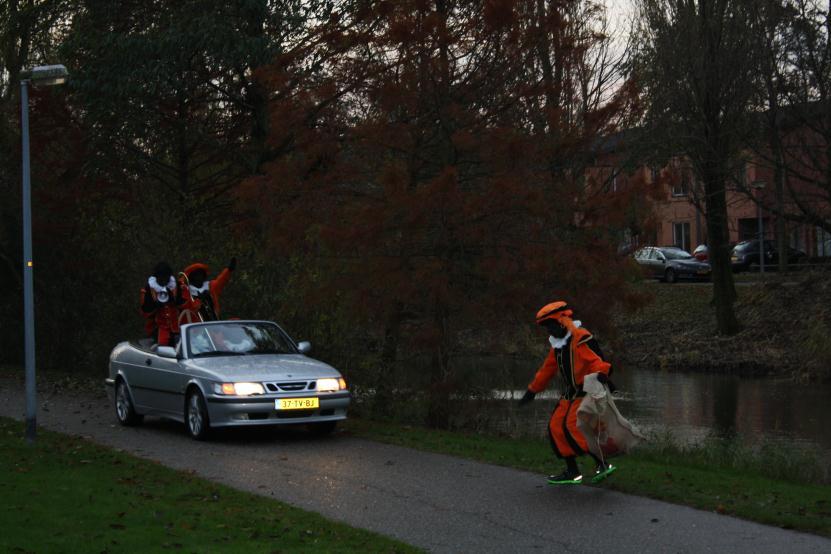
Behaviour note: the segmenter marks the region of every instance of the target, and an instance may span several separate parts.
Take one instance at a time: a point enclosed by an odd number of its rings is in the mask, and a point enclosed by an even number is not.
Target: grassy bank
[[[739,275],[736,288],[738,297],[734,308],[743,330],[733,337],[716,337],[711,285],[669,284],[646,281],[638,286],[653,299],[639,311],[614,314],[613,322],[619,334],[615,343],[614,353],[622,366],[660,369],[720,372],[742,375],[786,375],[801,381],[831,381],[831,292],[831,275],[827,272],[794,272],[783,275],[771,274],[764,277]]]
[[[798,473],[805,482],[783,480],[782,475],[791,475],[795,466],[809,466],[821,471],[824,466],[821,460],[796,457],[763,449],[752,451],[737,446],[733,443],[713,441],[698,447],[681,447],[664,437],[615,462],[621,468],[612,477],[598,486],[736,516],[766,524],[815,533],[831,537],[831,485],[809,482],[816,471],[802,471]],[[440,431],[360,420],[350,420],[345,427],[352,435],[388,443],[461,457],[539,473],[542,483],[544,476],[560,471],[562,463],[554,459],[549,446],[544,440],[513,439]]]
[[[190,552],[417,552],[414,548],[372,533],[350,527],[269,499],[242,492],[96,445],[85,440],[40,430],[37,443],[29,446],[22,439],[22,423],[0,418],[0,486],[3,500],[0,510],[0,552],[160,552],[172,550]]]

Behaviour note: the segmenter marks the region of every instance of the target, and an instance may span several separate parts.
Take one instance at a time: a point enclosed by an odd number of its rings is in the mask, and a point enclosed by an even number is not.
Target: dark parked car
[[[757,267],[760,265],[759,251],[759,241],[755,239],[737,243],[733,249],[731,257],[731,265],[734,271],[737,272],[750,270],[752,266]],[[773,240],[765,240],[764,243],[765,266],[775,270],[778,263],[779,257]],[[788,247],[787,260],[789,265],[797,264],[807,262],[807,256],[804,252]]]
[[[697,260],[685,250],[675,247],[644,247],[636,252],[634,256],[635,261],[644,268],[646,274],[672,284],[680,279],[689,279],[706,280],[711,277],[711,268],[709,264]]]

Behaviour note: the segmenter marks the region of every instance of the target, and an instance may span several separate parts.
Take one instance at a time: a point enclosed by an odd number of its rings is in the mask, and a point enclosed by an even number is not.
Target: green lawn
[[[665,443],[647,447],[613,461],[620,469],[609,478],[597,486],[736,516],[766,524],[831,536],[831,485],[788,481],[765,476],[775,469],[767,466],[782,466],[782,460],[747,459],[747,468],[740,470],[735,467],[743,464],[729,449],[713,444],[691,449],[681,449]],[[516,468],[539,473],[541,483],[546,475],[561,471],[563,463],[555,459],[546,440],[512,439],[434,430],[354,419],[347,422],[346,429],[354,436]],[[584,471],[592,470],[592,466],[586,465]]]
[[[0,417],[0,552],[59,552],[64,553],[145,552],[418,552],[415,548],[266,498],[239,491],[77,438],[39,430],[37,443],[28,446],[22,438],[23,424]]]

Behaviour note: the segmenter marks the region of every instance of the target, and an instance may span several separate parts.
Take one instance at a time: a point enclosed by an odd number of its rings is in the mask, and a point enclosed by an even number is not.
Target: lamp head
[[[50,86],[64,84],[67,80],[69,75],[65,66],[61,64],[55,64],[57,65],[40,66],[27,70],[20,71],[20,76],[21,80],[29,80],[32,84],[40,86]]]

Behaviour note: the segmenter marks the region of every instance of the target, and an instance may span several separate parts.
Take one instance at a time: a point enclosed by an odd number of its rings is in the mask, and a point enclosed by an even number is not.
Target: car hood
[[[699,270],[704,269],[709,270],[711,266],[707,263],[702,262],[694,260],[672,260],[671,265],[677,268],[692,270]]]
[[[187,364],[194,368],[213,375],[218,381],[252,381],[299,380],[326,377],[341,377],[340,373],[335,369],[327,364],[300,354],[287,355],[267,354],[260,355],[230,356],[188,359]]]

